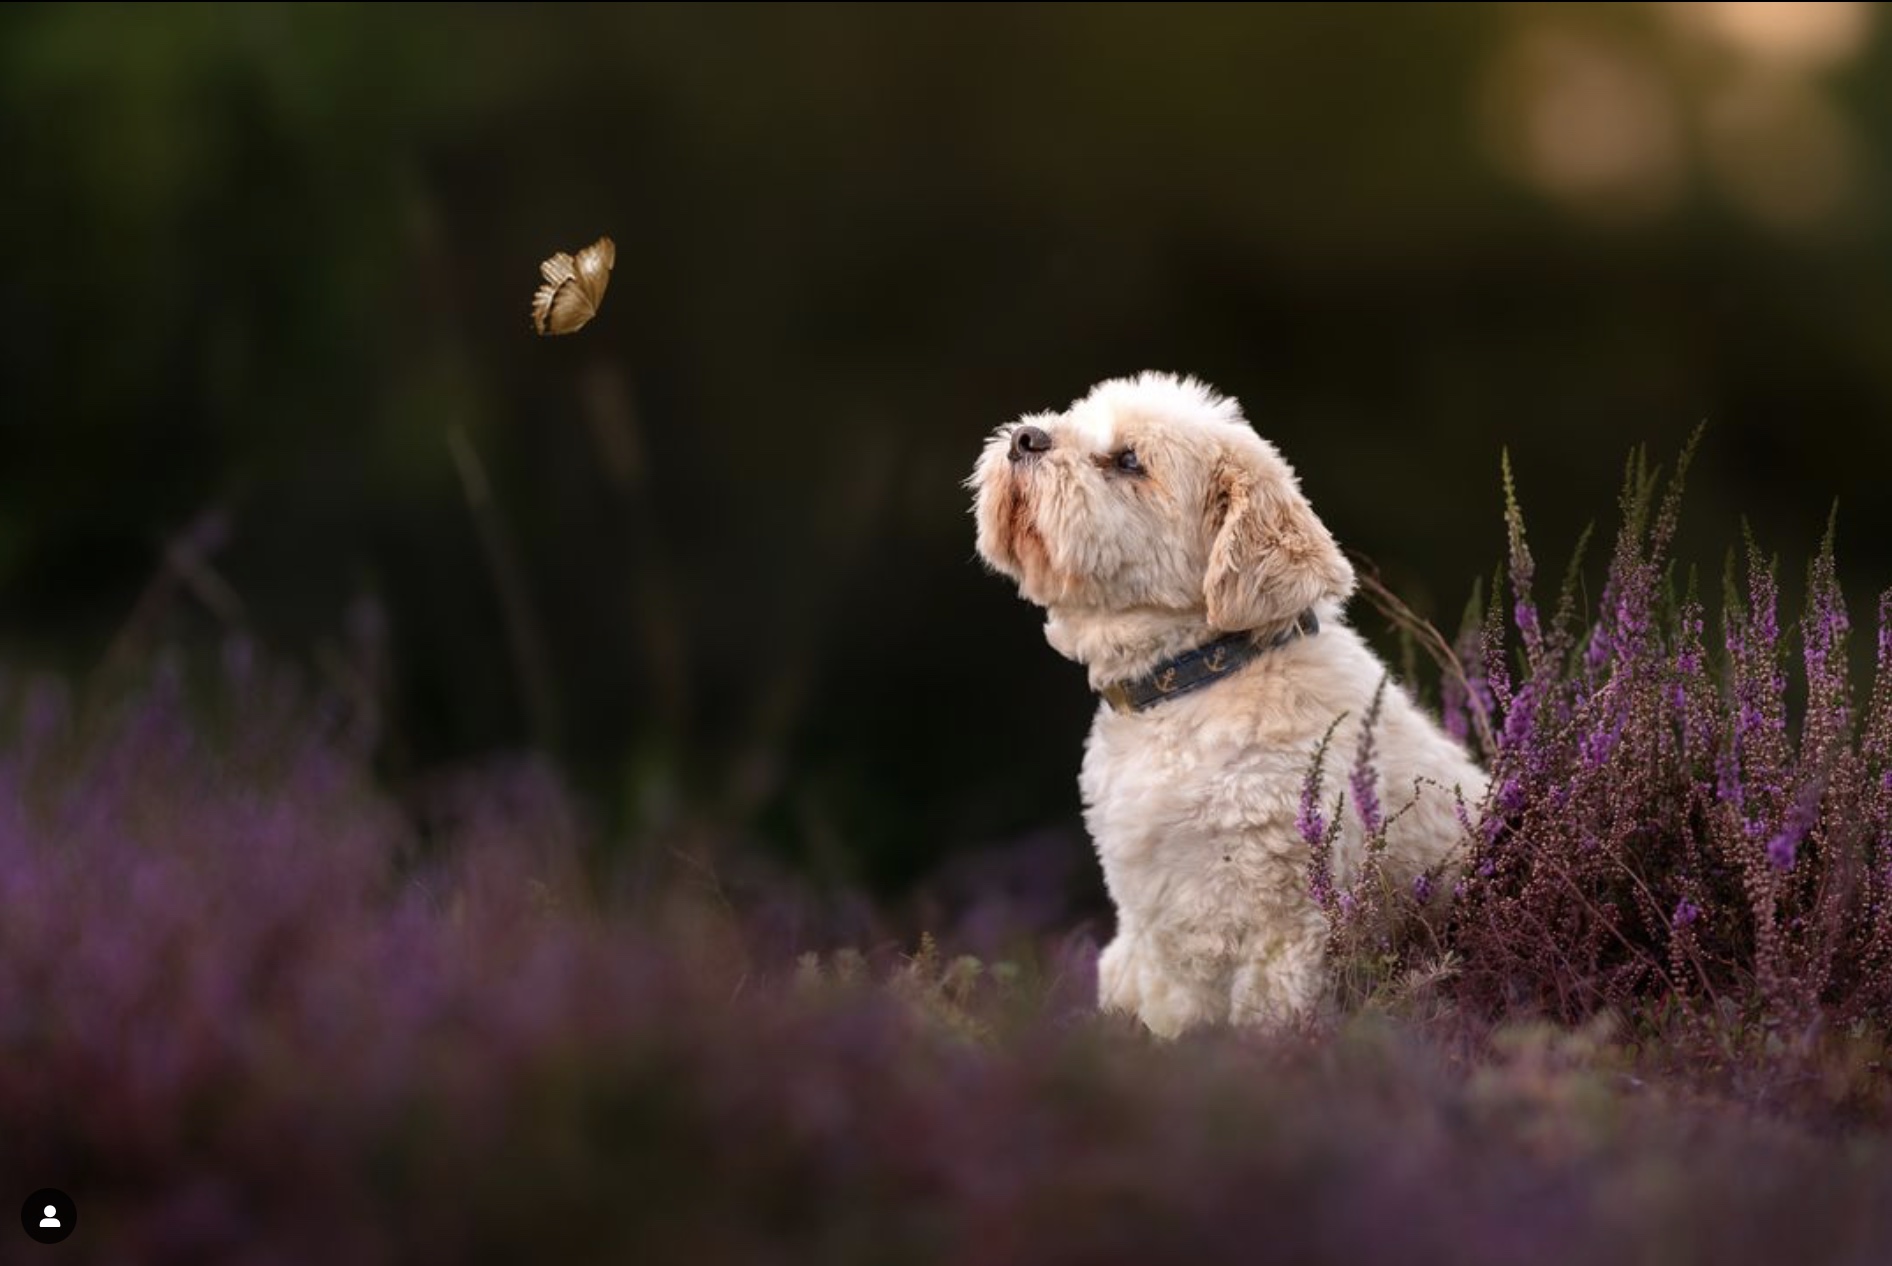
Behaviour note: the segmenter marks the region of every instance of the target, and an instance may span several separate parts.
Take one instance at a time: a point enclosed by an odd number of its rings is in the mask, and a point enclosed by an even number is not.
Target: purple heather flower
[[[1360,748],[1361,758],[1357,761],[1349,782],[1354,795],[1356,811],[1368,835],[1375,835],[1382,829],[1384,822],[1375,782],[1375,772],[1369,761],[1370,746],[1364,742]]]
[[[1799,852],[1799,841],[1804,834],[1794,828],[1794,823],[1789,823],[1767,841],[1767,861],[1772,864],[1775,870],[1794,870],[1794,860]]]
[[[1534,603],[1527,597],[1520,597],[1516,602],[1513,610],[1514,622],[1525,641],[1527,646],[1534,646],[1541,641],[1541,633],[1539,617]]]
[[[1766,848],[1768,859],[1775,868],[1784,871],[1790,870],[1794,866],[1800,835],[1790,828],[1781,831],[1768,841]]]
[[[1818,820],[1823,788],[1819,783],[1813,783],[1803,788],[1791,807],[1779,831],[1768,840],[1766,850],[1768,860],[1775,868],[1783,871],[1790,870],[1795,863],[1798,847]]]
[[[1538,683],[1528,680],[1511,700],[1505,716],[1505,722],[1500,735],[1500,748],[1509,751],[1525,746],[1531,735],[1535,720]]]
[[[1825,751],[1842,741],[1850,723],[1850,683],[1844,648],[1851,623],[1834,572],[1830,536],[1810,571],[1807,615],[1801,626],[1808,697],[1802,749]]]
[[[1807,654],[1809,664],[1823,670],[1838,641],[1849,631],[1850,626],[1848,617],[1843,609],[1823,606],[1815,623]]]
[[[1751,547],[1749,555],[1750,595],[1750,626],[1757,644],[1770,653],[1778,642],[1779,632],[1777,608],[1778,604],[1778,592],[1777,583],[1771,567],[1765,565],[1757,549]]]
[[[1336,798],[1332,822],[1322,811],[1319,803],[1324,763],[1333,732],[1339,723],[1337,718],[1317,749],[1304,780],[1296,821],[1297,829],[1309,849],[1308,866],[1309,890],[1316,902],[1324,908],[1330,905],[1333,895],[1331,864],[1331,839],[1344,805],[1344,794]]]
[[[1384,824],[1376,783],[1374,728],[1379,717],[1387,681],[1383,678],[1362,722],[1360,738],[1350,779],[1350,787],[1354,796],[1356,812],[1369,836],[1378,835]]]
[[[1322,844],[1326,839],[1326,823],[1318,802],[1319,784],[1317,776],[1308,779],[1304,785],[1300,806],[1296,818],[1297,828],[1303,840],[1311,846]]]
[[[1537,674],[1543,659],[1544,645],[1537,611],[1532,596],[1535,566],[1526,538],[1524,519],[1516,498],[1508,453],[1503,460],[1503,474],[1510,580],[1514,598],[1513,609],[1514,622],[1522,636],[1532,677]]]
[[[1412,887],[1413,898],[1419,905],[1424,905],[1430,902],[1434,893],[1433,881],[1429,875],[1423,872],[1415,877]]]
[[[1616,717],[1608,726],[1596,729],[1584,734],[1580,742],[1580,753],[1585,764],[1592,769],[1600,768],[1607,763],[1621,736],[1627,719],[1619,710]]]
[[[1648,630],[1647,602],[1639,584],[1634,591],[1621,596],[1616,604],[1612,648],[1625,657],[1631,657],[1642,645],[1644,636]]]
[[[1501,628],[1488,625],[1483,631],[1481,637],[1484,667],[1483,680],[1496,706],[1508,714],[1513,701],[1507,649]]]
[[[1696,649],[1682,651],[1676,658],[1675,665],[1678,675],[1685,677],[1691,677],[1700,672],[1703,664],[1701,654]],[[1692,630],[1692,640],[1698,640],[1701,634],[1699,620],[1694,620]]]
[[[1700,651],[1691,649],[1678,654],[1675,661],[1675,679],[1672,686],[1671,700],[1678,709],[1682,706],[1686,696],[1685,685],[1700,675],[1704,666]],[[1692,635],[1698,640],[1700,633],[1698,621]]]
[[[1731,750],[1724,749],[1717,758],[1717,777],[1716,796],[1718,801],[1739,811],[1743,805],[1743,791],[1738,761]]]
[[[1737,718],[1737,733],[1744,736],[1758,732],[1764,728],[1766,719],[1756,704],[1751,701],[1742,701]]]
[[[1610,659],[1612,647],[1609,630],[1605,623],[1599,621],[1592,631],[1592,635],[1585,652],[1585,665],[1593,674],[1599,671]]]
[[[1455,799],[1454,811],[1457,822],[1466,835],[1470,836],[1476,833],[1470,810],[1462,796]]]
[[[1672,926],[1678,929],[1689,927],[1698,919],[1701,913],[1700,907],[1684,896],[1678,903],[1672,915]]]

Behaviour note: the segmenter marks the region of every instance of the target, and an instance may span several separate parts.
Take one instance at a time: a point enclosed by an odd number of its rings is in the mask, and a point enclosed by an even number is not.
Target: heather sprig
[[[1383,837],[1385,824],[1377,788],[1378,772],[1375,763],[1375,733],[1388,683],[1384,676],[1375,691],[1360,727],[1360,735],[1348,784],[1353,793],[1355,810],[1368,839]]]
[[[1304,779],[1296,821],[1297,829],[1309,852],[1308,878],[1309,890],[1315,901],[1333,918],[1337,896],[1332,863],[1332,846],[1342,826],[1341,816],[1344,806],[1344,792],[1337,798],[1330,814],[1323,812],[1320,801],[1326,760],[1336,732],[1347,716],[1343,712],[1331,722],[1312,756]]]

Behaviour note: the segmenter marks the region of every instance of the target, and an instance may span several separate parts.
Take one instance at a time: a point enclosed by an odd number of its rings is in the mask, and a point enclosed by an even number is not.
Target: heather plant
[[[1665,483],[1640,453],[1630,460],[1621,501],[1622,519],[1597,610],[1582,618],[1576,598],[1579,557],[1550,620],[1540,618],[1524,521],[1506,465],[1509,611],[1495,591],[1476,654],[1443,691],[1448,721],[1462,734],[1484,733],[1493,792],[1481,822],[1467,824],[1467,860],[1448,938],[1461,965],[1459,996],[1490,1014],[1540,1013],[1568,1022],[1611,1011],[1761,1036],[1792,1046],[1827,1024],[1883,1026],[1892,1016],[1889,805],[1892,767],[1892,594],[1879,601],[1876,672],[1863,709],[1856,706],[1846,658],[1850,618],[1836,575],[1831,524],[1810,569],[1802,618],[1783,632],[1775,564],[1749,539],[1740,568],[1730,562],[1716,641],[1693,572],[1679,582],[1671,554],[1689,453]],[[1803,699],[1789,688],[1795,665]]]

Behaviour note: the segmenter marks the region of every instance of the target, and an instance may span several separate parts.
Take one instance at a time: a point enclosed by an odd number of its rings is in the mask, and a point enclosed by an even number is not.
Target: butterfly
[[[615,260],[615,243],[605,235],[580,251],[576,258],[562,250],[542,262],[540,268],[544,281],[534,295],[532,306],[532,324],[539,335],[561,335],[573,333],[585,326],[596,314],[605,292]]]

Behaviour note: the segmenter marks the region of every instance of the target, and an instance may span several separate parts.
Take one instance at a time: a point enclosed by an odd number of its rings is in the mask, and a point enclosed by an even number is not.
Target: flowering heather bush
[[[1817,1020],[1885,1026],[1892,1014],[1892,593],[1879,600],[1876,676],[1862,708],[1850,685],[1847,657],[1849,614],[1836,578],[1831,527],[1809,573],[1805,614],[1783,633],[1774,565],[1749,540],[1743,568],[1730,563],[1718,638],[1712,638],[1695,577],[1678,585],[1669,556],[1688,455],[1664,489],[1643,458],[1632,461],[1621,502],[1623,519],[1597,613],[1580,624],[1573,567],[1550,621],[1540,620],[1524,524],[1506,471],[1510,604],[1508,623],[1495,596],[1467,688],[1446,691],[1449,720],[1462,733],[1488,733],[1494,804],[1474,836],[1451,939],[1464,970],[1462,993],[1491,1011],[1536,1010],[1570,1021],[1610,1007],[1646,1016],[1671,1005],[1694,1019],[1804,1035]],[[1797,659],[1805,701],[1790,707],[1790,659]]]

